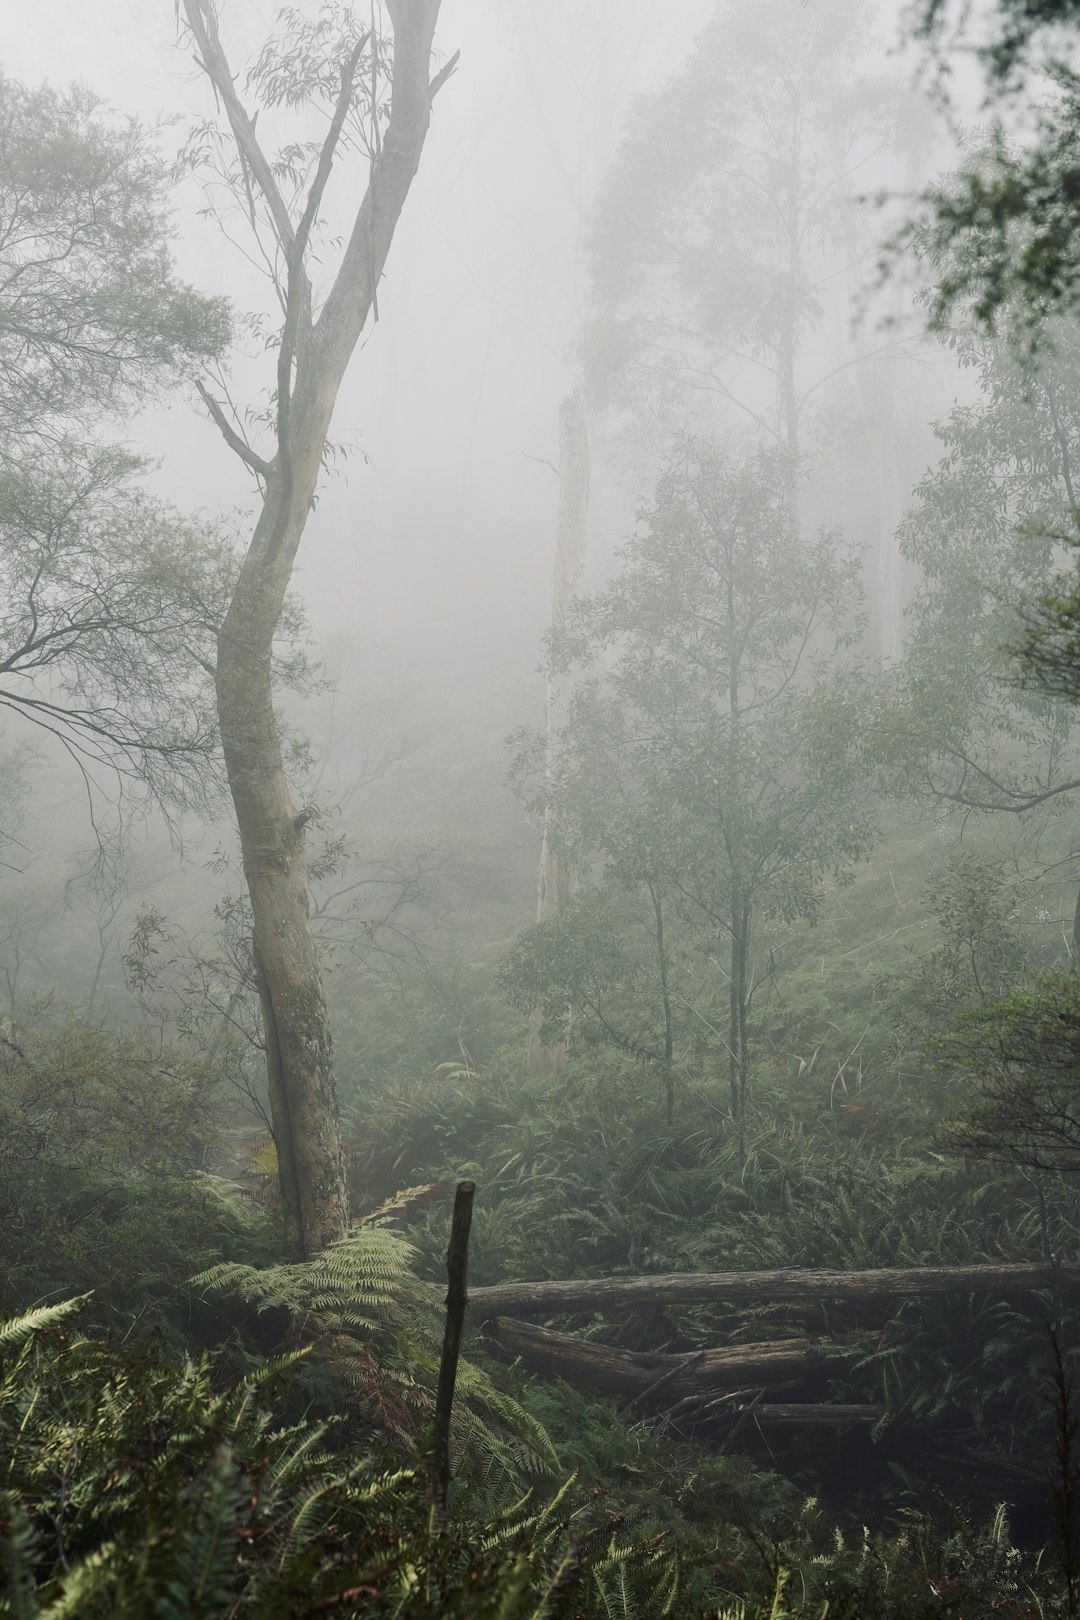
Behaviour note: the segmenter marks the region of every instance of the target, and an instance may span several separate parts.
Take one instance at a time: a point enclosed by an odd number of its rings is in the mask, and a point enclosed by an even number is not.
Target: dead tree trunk
[[[557,512],[551,624],[554,629],[562,623],[572,602],[586,590],[588,533],[587,521],[590,473],[588,440],[583,395],[579,388],[561,403],[559,418],[559,494]],[[559,852],[556,813],[551,794],[554,757],[560,733],[566,722],[568,705],[565,675],[560,686],[549,672],[546,688],[546,765],[548,790],[537,879],[537,922],[542,922],[564,912],[570,897],[570,876],[565,857]],[[533,1074],[552,1075],[566,1059],[566,1040],[547,1045],[541,1039],[542,1016],[538,1008],[530,1020],[528,1066]]]
[[[306,816],[291,800],[273,702],[272,647],[297,551],[313,502],[337,391],[372,307],[398,219],[419,163],[435,94],[455,64],[430,77],[432,40],[441,0],[386,0],[394,31],[389,119],[383,127],[373,107],[369,179],[329,293],[315,316],[307,267],[308,248],[342,135],[364,85],[375,85],[388,48],[370,34],[358,39],[340,69],[340,90],[300,217],[288,207],[244,105],[219,38],[213,0],[183,0],[198,61],[214,87],[237,150],[247,212],[256,230],[264,219],[275,259],[284,267],[277,288],[285,313],[278,346],[273,441],[265,456],[248,444],[240,423],[205,387],[199,392],[228,444],[258,479],[263,503],[218,640],[216,683],[221,734],[253,915],[253,942],[266,1042],[270,1102],[289,1248],[309,1256],[344,1234],[349,1212],[328,1018],[317,953],[310,926],[304,840]]]

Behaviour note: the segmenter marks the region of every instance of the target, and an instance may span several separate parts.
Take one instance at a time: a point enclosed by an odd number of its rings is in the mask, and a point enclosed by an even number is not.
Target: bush
[[[205,1171],[218,1126],[218,1099],[213,1073],[146,1029],[120,1030],[47,998],[31,1006],[18,1021],[0,1024],[0,1225],[5,1235],[5,1267],[0,1277],[0,1310],[19,1310],[27,1304],[94,1290],[94,1311],[100,1321],[161,1327],[174,1315],[184,1277],[245,1239],[250,1246],[254,1217],[228,1187]]]

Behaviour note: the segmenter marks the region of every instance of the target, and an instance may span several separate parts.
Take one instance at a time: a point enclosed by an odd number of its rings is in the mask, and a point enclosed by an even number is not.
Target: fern
[[[74,1315],[89,1296],[84,1295],[52,1305],[38,1307],[16,1318],[0,1323],[0,1354],[19,1348],[32,1339],[35,1335],[64,1321]]]
[[[144,1350],[127,1355],[79,1337],[37,1333],[0,1372],[0,1450],[5,1494],[0,1499],[0,1553],[6,1578],[0,1614],[12,1620],[267,1620],[325,1613],[418,1620],[435,1615],[471,1620],[522,1620],[605,1613],[603,1593],[625,1592],[643,1614],[667,1613],[651,1596],[668,1577],[657,1565],[656,1548],[635,1549],[631,1538],[600,1551],[572,1480],[544,1499],[526,1489],[504,1512],[493,1514],[478,1495],[448,1537],[431,1535],[426,1484],[413,1468],[388,1468],[366,1447],[357,1448],[355,1430],[325,1422],[285,1421],[275,1401],[303,1369],[300,1352],[281,1358],[221,1390],[210,1358],[170,1360]]]
[[[436,1291],[417,1282],[414,1270],[415,1248],[385,1224],[382,1210],[314,1260],[259,1268],[232,1263],[219,1265],[193,1279],[193,1285],[210,1297],[236,1296],[259,1311],[285,1310],[292,1320],[294,1336],[318,1348],[325,1359],[340,1372],[360,1414],[382,1429],[387,1438],[413,1456],[432,1410],[442,1331],[441,1314]],[[459,1363],[455,1412],[456,1471],[483,1487],[492,1507],[519,1496],[525,1481],[549,1478],[560,1466],[553,1445],[540,1424],[471,1362]],[[412,1193],[390,1203],[412,1204]]]

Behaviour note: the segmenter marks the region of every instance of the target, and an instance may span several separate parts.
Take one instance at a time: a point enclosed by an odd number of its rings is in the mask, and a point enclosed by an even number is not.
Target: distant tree
[[[783,0],[720,0],[683,70],[653,96],[639,99],[594,206],[585,244],[598,315],[586,343],[586,362],[594,385],[651,417],[706,402],[729,404],[746,424],[798,455],[808,406],[834,363],[806,370],[806,344],[825,316],[829,276],[843,272],[852,227],[850,183],[877,151],[897,138],[898,99],[888,84],[862,64],[869,38],[865,0],[810,7]]]
[[[871,315],[869,283],[883,225],[879,213],[858,205],[859,193],[902,178],[928,144],[925,109],[916,120],[896,83],[884,78],[872,59],[869,0],[817,5],[791,0],[718,0],[683,69],[656,93],[637,100],[588,222],[585,247],[595,314],[581,346],[593,397],[627,411],[630,433],[651,454],[677,424],[708,433],[737,431],[788,450],[792,510],[811,509],[816,496],[806,483],[827,456],[832,471],[827,508],[863,540],[872,600],[870,631],[885,656],[898,655],[902,635],[902,584],[894,534],[915,475],[907,470],[900,369],[908,344],[900,328],[902,297],[898,283],[890,292],[890,331]]]
[[[254,953],[263,1017],[271,1107],[289,1245],[302,1257],[344,1235],[348,1210],[330,1031],[316,945],[310,922],[304,831],[310,817],[292,801],[274,706],[272,651],[300,542],[315,499],[337,393],[368,316],[377,312],[377,290],[395,230],[419,163],[435,96],[454,63],[431,75],[432,39],[441,0],[387,0],[393,40],[369,29],[350,7],[325,6],[314,21],[286,10],[283,34],[265,45],[247,80],[271,123],[279,112],[313,111],[326,128],[321,141],[294,138],[277,151],[264,148],[221,44],[215,0],[184,0],[183,11],[197,63],[213,88],[228,134],[212,121],[195,132],[189,153],[210,183],[223,189],[224,207],[240,207],[270,271],[281,324],[263,333],[276,364],[268,411],[254,420],[265,429],[265,453],[247,441],[245,422],[205,384],[200,388],[207,410],[258,486],[259,513],[217,641],[215,673],[218,716],[252,909]],[[350,153],[367,183],[322,296],[317,283],[335,250],[326,230],[326,194],[337,164]]]
[[[588,572],[588,512],[590,473],[589,445],[583,393],[580,387],[562,401],[559,414],[559,492],[556,516],[550,628],[557,634],[564,627],[566,616],[575,600],[586,592]],[[571,896],[571,874],[567,862],[559,856],[554,804],[550,799],[544,808],[541,845],[537,874],[537,922],[544,922],[566,910]],[[533,1010],[529,1033],[528,1064],[532,1073],[553,1075],[561,1066],[566,1055],[564,1042],[548,1043],[542,1039],[543,1009],[538,1007]],[[567,684],[548,673],[545,694],[545,723],[549,755],[555,751],[564,722],[568,697]]]
[[[868,846],[871,827],[860,794],[851,737],[859,702],[841,663],[860,633],[859,566],[832,532],[799,540],[787,499],[788,469],[784,453],[763,451],[739,464],[708,443],[687,440],[673,458],[609,588],[571,608],[549,654],[557,672],[578,667],[565,726],[539,800],[550,794],[563,847],[590,881],[563,919],[528,932],[507,963],[506,982],[520,1001],[541,992],[554,1016],[566,1003],[605,1037],[663,1070],[670,1104],[676,1020],[707,1028],[726,1054],[733,1119],[745,1145],[751,1082],[750,1006],[779,966],[776,929],[814,922],[824,881],[843,875]],[[645,974],[660,1017],[649,1040],[608,1015]],[[641,951],[626,928],[612,929],[597,906],[605,890],[638,910]],[[590,982],[602,960],[616,964],[607,987]],[[597,952],[601,935],[617,945]]]

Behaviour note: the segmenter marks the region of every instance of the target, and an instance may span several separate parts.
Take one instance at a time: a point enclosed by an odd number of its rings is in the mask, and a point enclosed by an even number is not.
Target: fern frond
[[[16,1318],[0,1322],[0,1352],[18,1349],[39,1333],[67,1319],[78,1311],[91,1296],[86,1294],[56,1304],[38,1307]]]

